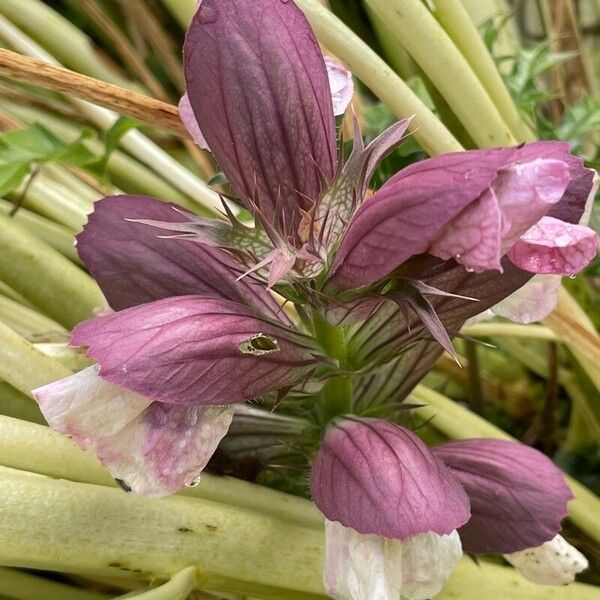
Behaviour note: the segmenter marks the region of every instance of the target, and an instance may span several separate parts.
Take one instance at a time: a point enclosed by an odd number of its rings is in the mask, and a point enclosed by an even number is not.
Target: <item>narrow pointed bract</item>
[[[217,161],[242,202],[250,209],[256,204],[266,220],[275,221],[279,231],[292,235],[300,220],[299,208],[309,209],[322,193],[322,177],[330,182],[336,170],[335,129],[332,102],[327,73],[322,53],[306,19],[294,3],[277,0],[204,0],[192,22],[187,34],[184,53],[187,94],[198,124]]]

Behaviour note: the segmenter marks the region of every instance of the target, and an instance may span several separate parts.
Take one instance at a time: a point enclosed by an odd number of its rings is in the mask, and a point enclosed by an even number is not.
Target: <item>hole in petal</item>
[[[279,351],[279,344],[277,340],[265,334],[260,333],[239,344],[239,350],[245,354],[251,354],[256,356],[260,356],[274,352]]]

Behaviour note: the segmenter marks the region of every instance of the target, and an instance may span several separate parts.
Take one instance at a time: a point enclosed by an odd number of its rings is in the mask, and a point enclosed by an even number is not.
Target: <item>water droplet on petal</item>
[[[186,485],[191,488],[195,487],[199,485],[201,480],[201,476],[200,475],[198,476],[192,480],[187,484]]]
[[[576,278],[576,274],[572,274],[568,277],[571,279],[575,279]]]
[[[202,4],[198,11],[198,20],[203,24],[208,24],[216,22],[219,14],[217,9],[214,6]]]

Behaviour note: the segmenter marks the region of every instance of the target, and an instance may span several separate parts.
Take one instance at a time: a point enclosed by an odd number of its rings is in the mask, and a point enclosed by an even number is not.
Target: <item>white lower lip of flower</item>
[[[434,596],[440,591],[463,555],[459,534],[455,531],[448,535],[439,535],[430,532],[402,540],[391,539],[378,536],[361,534],[336,522],[325,520],[326,546],[324,581],[327,593],[337,600],[397,600],[402,596],[412,600],[425,600]]]
[[[537,547],[504,555],[507,561],[517,568],[524,577],[536,583],[544,585],[566,585],[573,582],[576,575],[588,567],[588,562],[584,555],[571,545],[561,536],[561,535],[557,535],[552,539]]]

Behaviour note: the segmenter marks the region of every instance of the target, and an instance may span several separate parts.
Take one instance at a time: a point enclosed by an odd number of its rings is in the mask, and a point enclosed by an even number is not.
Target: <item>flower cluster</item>
[[[367,189],[378,164],[404,140],[410,121],[398,122],[365,147],[358,124],[347,159],[337,138],[335,115],[343,114],[352,96],[352,75],[323,54],[305,17],[291,0],[203,0],[188,32],[184,51],[187,92],[180,104],[182,118],[195,140],[212,152],[231,186],[221,219],[202,218],[160,200],[139,196],[115,196],[100,200],[78,240],[79,254],[101,287],[113,312],[82,323],[72,331],[71,345],[84,348],[98,364],[34,392],[49,424],[97,454],[123,487],[136,493],[161,496],[195,483],[244,402],[302,396],[324,436],[314,456],[311,485],[313,499],[326,517],[326,588],[333,597],[344,599],[428,598],[437,593],[464,551],[502,553],[530,578],[543,583],[567,583],[585,566],[585,559],[557,535],[571,495],[559,471],[541,453],[512,442],[468,440],[427,448],[413,432],[385,420],[366,418],[365,406],[401,401],[428,370],[466,320],[491,310],[527,321],[552,309],[552,299],[539,300],[539,287],[582,270],[598,252],[598,237],[585,223],[595,175],[563,143],[547,142],[438,156],[408,166],[370,196]]]

